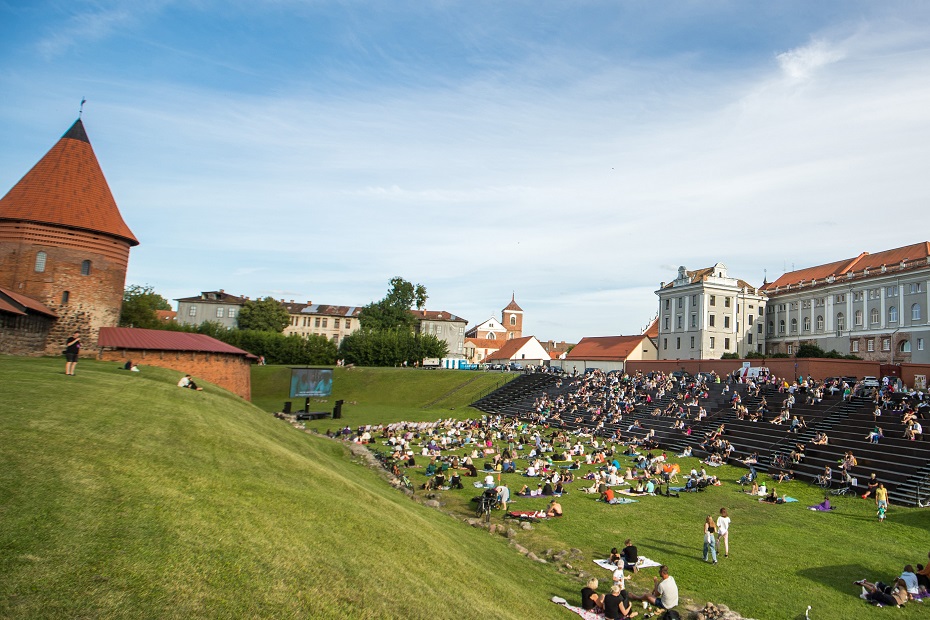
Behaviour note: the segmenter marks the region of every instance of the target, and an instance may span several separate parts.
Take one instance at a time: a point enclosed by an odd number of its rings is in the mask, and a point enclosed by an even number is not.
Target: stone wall
[[[37,356],[45,353],[49,331],[54,321],[51,317],[40,315],[16,315],[0,313],[0,353],[4,354]],[[57,354],[60,354],[64,346],[58,348]]]
[[[241,355],[211,353],[120,349],[102,349],[97,354],[97,359],[122,363],[131,360],[144,370],[144,366],[156,366],[178,371],[178,380],[185,374],[191,374],[195,381],[207,381],[234,393],[247,400],[251,399],[250,382],[251,364],[250,360]]]

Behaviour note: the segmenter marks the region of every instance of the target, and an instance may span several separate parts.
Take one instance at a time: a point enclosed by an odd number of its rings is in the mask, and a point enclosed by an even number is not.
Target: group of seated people
[[[926,566],[918,564],[916,572],[910,563],[903,567],[902,573],[889,584],[864,580],[855,581],[854,585],[860,586],[862,590],[859,597],[879,607],[890,606],[901,607],[909,601],[917,600],[920,602],[930,592],[930,563]]]

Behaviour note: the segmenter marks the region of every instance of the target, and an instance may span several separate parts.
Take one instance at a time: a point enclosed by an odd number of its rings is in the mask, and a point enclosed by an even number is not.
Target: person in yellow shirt
[[[883,507],[887,509],[888,507],[887,490],[882,483],[879,483],[878,487],[875,492],[876,504],[879,508]]]

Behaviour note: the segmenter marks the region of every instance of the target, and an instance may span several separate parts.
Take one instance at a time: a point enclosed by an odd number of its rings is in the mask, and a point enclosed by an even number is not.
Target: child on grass
[[[885,519],[886,509],[884,505],[880,505],[877,512],[877,515],[879,522],[883,522]]]

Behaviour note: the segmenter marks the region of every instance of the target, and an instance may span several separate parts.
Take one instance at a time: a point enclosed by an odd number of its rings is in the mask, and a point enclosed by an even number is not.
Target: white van
[[[771,374],[768,367],[744,367],[737,370],[736,378],[746,380],[750,379],[757,380],[761,378],[767,378]]]

